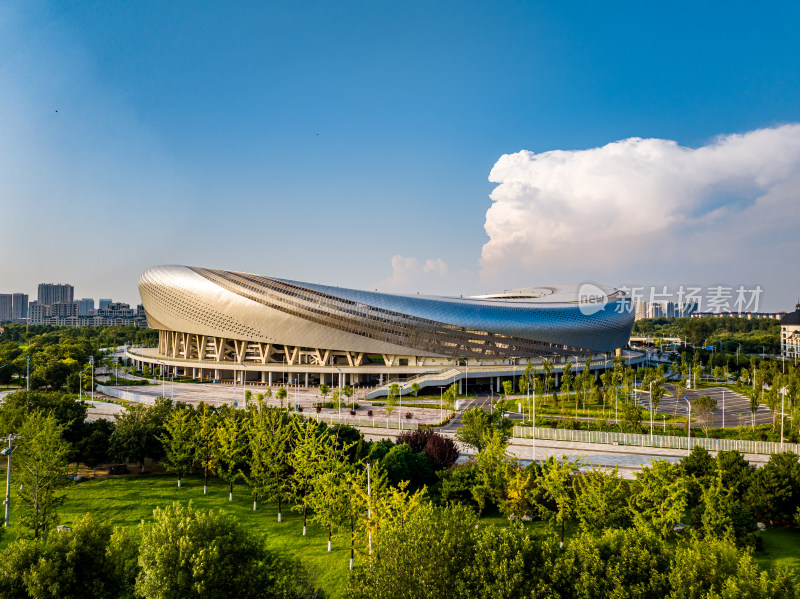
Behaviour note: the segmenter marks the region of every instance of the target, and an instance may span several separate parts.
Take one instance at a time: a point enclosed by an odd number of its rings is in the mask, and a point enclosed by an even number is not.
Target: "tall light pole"
[[[649,403],[651,420],[650,433],[650,437],[651,437],[650,441],[652,446],[653,440],[653,436],[654,432],[653,430],[654,424],[653,420],[654,416],[653,410],[652,387],[653,382],[651,378],[649,385]]]
[[[688,408],[688,425],[687,448],[687,455],[691,455],[691,447],[690,443],[691,435],[691,404],[688,399],[684,395],[683,399],[687,402]]]
[[[781,389],[782,398],[781,407],[781,436],[780,447],[782,453],[784,449],[784,405],[787,388],[785,387]]]
[[[536,457],[536,449],[535,438],[536,434],[535,415],[535,400],[536,398],[535,393],[535,389],[533,389],[532,394],[532,463],[535,463]]]
[[[92,382],[91,387],[92,407],[94,407],[95,406],[94,401],[94,390],[95,386],[94,381],[95,381],[94,372],[94,356],[90,356],[91,376],[91,380]]]
[[[87,367],[79,373],[79,401],[83,402],[82,401],[82,374],[91,368]]]
[[[4,502],[5,508],[5,517],[4,528],[9,526],[10,491],[11,465],[11,455],[14,448],[11,442],[19,436],[12,433],[8,435],[8,447],[3,449],[0,454],[7,456],[7,470],[6,493]]]
[[[402,430],[402,394],[403,386],[402,384],[398,387],[400,388],[399,393],[399,400],[398,421],[398,430]]]
[[[30,392],[29,372],[30,374],[30,356],[26,355],[27,364],[26,379],[26,390]]]
[[[342,378],[342,371],[340,368],[333,366],[338,372],[338,380],[339,394],[337,402],[338,406],[338,411],[339,423],[341,423],[341,400]]]

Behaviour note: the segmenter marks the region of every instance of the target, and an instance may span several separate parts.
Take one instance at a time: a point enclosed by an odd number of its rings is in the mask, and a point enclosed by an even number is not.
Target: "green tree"
[[[224,409],[221,413],[217,423],[217,439],[214,445],[214,462],[217,475],[223,480],[229,484],[229,501],[233,501],[233,488],[236,481],[242,477],[241,470],[248,458],[247,451],[248,447],[245,423],[242,412],[231,409]]]
[[[18,496],[21,501],[20,522],[31,531],[35,540],[47,532],[57,521],[57,508],[63,501],[63,495],[58,494],[58,490],[65,485],[67,461],[69,446],[62,436],[63,427],[59,425],[53,415],[44,415],[39,412],[33,412],[22,424],[19,431],[20,439],[13,455],[14,459],[15,482],[20,484]]]
[[[449,412],[454,410],[457,397],[457,386],[454,384],[452,384],[443,392],[442,399],[444,406]]]
[[[352,404],[351,399],[354,395],[354,389],[353,387],[349,385],[345,385],[342,389],[342,394],[347,398],[348,404]],[[418,385],[417,387],[417,391],[419,389]]]
[[[741,500],[736,490],[724,487],[722,476],[718,473],[709,486],[703,489],[699,515],[700,525],[699,532],[702,537],[707,538],[729,539],[740,546],[746,546],[755,549],[760,540],[756,523],[749,510]]]
[[[252,491],[255,511],[258,497],[274,498],[277,503],[277,512],[278,523],[282,520],[282,499],[289,495],[291,488],[290,480],[291,474],[289,460],[292,438],[292,426],[285,412],[259,404],[258,409],[254,411],[248,431],[248,440],[250,451],[250,467],[247,479]]]
[[[399,385],[395,384],[390,385],[389,393],[387,397],[384,409],[387,415],[390,416],[396,407],[398,403],[398,395],[400,390]]]
[[[217,436],[217,427],[218,417],[215,410],[207,404],[201,403],[197,409],[194,443],[195,451],[195,462],[199,467],[203,469],[204,481],[203,494],[207,493],[208,474],[214,471],[215,467],[215,463]]]
[[[583,599],[610,597],[622,599],[661,599],[669,594],[668,574],[670,565],[670,548],[652,532],[632,529],[606,529],[595,534],[584,532],[570,543],[563,554],[555,560],[552,585],[559,595],[552,594],[548,596],[568,596]]]
[[[332,538],[333,530],[344,526],[349,518],[348,502],[349,496],[347,487],[348,483],[347,474],[349,469],[346,462],[333,459],[333,463],[316,477],[313,482],[312,491],[309,497],[309,504],[313,511],[312,519],[328,532],[327,549],[330,553],[332,549]]]
[[[456,437],[459,441],[474,447],[479,454],[492,438],[495,430],[499,431],[504,442],[510,438],[514,423],[509,419],[504,417],[499,410],[491,414],[478,407],[474,407],[464,411],[462,415],[462,428],[457,430]]]
[[[513,392],[513,385],[512,381],[508,380],[503,380],[502,385],[504,393],[506,399],[510,398],[509,397]]]
[[[324,401],[325,401],[328,393],[329,393],[330,389],[328,385],[322,382],[319,386],[320,395],[322,396],[323,400]]]
[[[576,516],[580,524],[580,528],[585,531],[598,533],[611,528],[627,528],[631,522],[630,515],[627,508],[627,499],[629,492],[627,483],[619,477],[617,469],[609,471],[597,468],[588,473],[582,475],[575,478],[576,501]]]
[[[516,466],[507,452],[508,441],[501,431],[494,429],[486,445],[477,456],[477,483],[472,490],[473,497],[479,508],[478,513],[479,517],[485,507],[487,500],[491,501],[501,507],[505,513],[514,513],[510,510],[520,507],[513,502],[506,502],[508,481],[512,478]]]
[[[429,459],[423,451],[415,452],[408,444],[400,443],[390,449],[380,462],[387,475],[390,484],[397,486],[405,481],[409,490],[414,491],[431,484],[435,481],[435,476]]]
[[[746,502],[753,512],[755,516],[773,523],[789,523],[793,521],[795,511],[800,502],[800,463],[797,455],[791,452],[771,454],[769,461],[762,467],[755,470],[752,474],[749,487],[746,496]]]
[[[165,457],[163,464],[166,470],[177,475],[177,485],[180,489],[182,477],[189,473],[195,458],[195,421],[193,412],[188,409],[181,409],[172,411],[165,424],[165,431],[159,438],[164,449]]]
[[[289,456],[289,464],[293,471],[292,480],[292,496],[295,502],[292,509],[303,513],[303,535],[306,535],[308,509],[312,507],[314,487],[315,481],[325,470],[328,465],[325,460],[327,447],[333,445],[334,441],[329,432],[313,420],[305,420],[297,418],[293,420],[293,430],[294,446]]]
[[[132,405],[125,411],[118,413],[115,417],[116,426],[110,441],[112,455],[121,460],[136,460],[144,473],[145,460],[149,458],[154,459],[160,456],[162,449],[159,437],[162,432],[161,426],[155,416],[154,409],[139,405]]]
[[[469,509],[462,506],[438,508],[428,504],[423,504],[406,514],[404,520],[396,520],[382,526],[381,533],[374,541],[374,548],[369,567],[358,567],[351,576],[344,596],[349,599],[373,599],[379,597],[390,597],[398,599],[410,599],[426,597],[439,597],[458,598],[467,596],[463,591],[463,570],[468,561],[463,556],[474,556],[477,518]]]
[[[704,395],[696,399],[695,399],[692,406],[694,415],[707,438],[709,434],[709,428],[713,422],[713,413],[718,403],[708,395]]]
[[[560,526],[560,546],[563,547],[566,521],[573,516],[575,509],[575,493],[573,484],[574,476],[578,471],[582,464],[580,460],[572,462],[564,455],[560,461],[551,455],[543,465],[541,474],[537,479],[537,485],[541,493],[537,500],[537,508],[543,517]]]
[[[761,392],[759,389],[751,389],[747,391],[747,395],[749,399],[749,408],[751,412],[751,420],[752,430],[754,430],[755,424],[755,416],[759,407],[759,403]]]
[[[220,599],[229,597],[248,598],[298,597],[304,595],[307,578],[301,565],[286,561],[266,549],[260,541],[246,533],[233,517],[222,512],[196,510],[190,502],[186,507],[175,502],[169,507],[155,509],[153,522],[140,524],[141,540],[139,562],[142,570],[136,580],[136,593],[149,599],[174,599],[187,598]]]
[[[283,409],[284,407],[284,400],[287,398],[288,394],[286,387],[280,387],[277,391],[275,396],[280,402],[280,408]]]
[[[673,464],[664,460],[651,460],[651,466],[642,468],[636,475],[636,481],[632,484],[628,502],[634,523],[637,528],[651,530],[663,538],[672,534],[674,528],[682,520],[687,503],[687,481],[681,474],[681,464]]]
[[[693,598],[708,597],[732,599],[742,597],[750,599],[788,599],[797,597],[797,580],[786,572],[780,570],[773,575],[766,572],[760,572],[751,554],[740,550],[729,540],[712,538],[692,538],[687,542],[674,547],[675,554],[669,576],[671,591],[670,598]]]
[[[412,395],[413,393],[414,397],[418,397],[418,396],[420,389],[420,384],[415,382],[411,384]]]
[[[83,428],[83,436],[75,446],[75,454],[76,460],[82,462],[94,470],[96,475],[96,469],[99,465],[107,463],[110,459],[110,452],[109,448],[110,440],[115,428],[114,423],[104,419],[99,419],[92,422],[85,422]]]
[[[89,513],[75,521],[72,530],[49,536],[46,543],[40,541],[20,540],[6,548],[0,556],[3,566],[0,573],[0,596],[9,599],[34,597],[60,599],[82,599],[86,597],[131,597],[137,569],[138,545],[119,528],[113,530],[110,524],[95,519]]]

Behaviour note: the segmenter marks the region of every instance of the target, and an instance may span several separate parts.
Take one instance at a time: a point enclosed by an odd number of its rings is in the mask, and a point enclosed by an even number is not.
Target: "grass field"
[[[327,532],[309,520],[307,536],[302,536],[302,514],[293,512],[284,504],[282,524],[277,522],[276,504],[264,502],[259,505],[258,511],[253,511],[251,498],[245,485],[234,488],[234,501],[228,502],[227,485],[218,479],[210,479],[208,495],[202,493],[202,476],[192,476],[184,478],[182,488],[177,489],[175,477],[161,474],[147,474],[131,476],[104,477],[75,484],[65,489],[66,499],[59,511],[60,523],[69,526],[78,518],[88,512],[115,525],[123,526],[138,538],[140,521],[151,522],[154,507],[168,505],[175,501],[192,503],[199,509],[222,509],[235,516],[246,530],[262,537],[269,549],[300,559],[314,578],[316,583],[332,597],[340,596],[346,584],[349,570],[349,546],[345,535],[334,535],[333,551],[327,552]],[[764,550],[755,555],[761,568],[788,567],[800,574],[800,530],[794,528],[768,529],[763,533]],[[0,549],[14,541],[21,531],[15,524],[16,520],[12,509],[11,524],[0,541]],[[489,511],[481,520],[482,524],[504,526],[509,522],[495,511]],[[540,522],[533,522],[532,526],[538,528],[547,526]]]

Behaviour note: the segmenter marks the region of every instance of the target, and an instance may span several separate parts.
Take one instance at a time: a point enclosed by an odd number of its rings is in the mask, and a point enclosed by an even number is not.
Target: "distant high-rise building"
[[[130,308],[130,305],[126,303],[113,303],[113,302],[99,309],[98,314],[99,316],[109,318],[132,318],[136,315],[136,311]]]
[[[647,317],[648,306],[646,302],[642,301],[634,301],[634,313],[636,321],[641,320]]]
[[[687,302],[679,305],[679,315],[682,317],[690,317],[697,312],[698,308],[698,302]]]
[[[78,316],[78,302],[56,302],[50,306],[51,310],[50,315],[60,318],[66,318],[74,316]]]
[[[11,316],[12,320],[20,320],[28,317],[28,295],[23,293],[12,293],[12,314]]]
[[[12,294],[0,294],[0,321],[8,321],[12,319]]]
[[[34,301],[29,303],[29,316],[31,324],[40,324],[47,318],[51,316],[51,306],[38,303],[38,301]]]
[[[77,301],[79,307],[78,310],[78,316],[85,316],[89,315],[94,312],[94,298],[83,298]]]
[[[67,284],[61,284],[43,283],[38,285],[38,304],[43,305],[52,305],[56,303],[70,303],[74,301],[74,286]]]
[[[100,299],[99,300],[99,304],[98,309],[102,309],[106,308],[112,303],[112,299],[108,298],[102,298]]]

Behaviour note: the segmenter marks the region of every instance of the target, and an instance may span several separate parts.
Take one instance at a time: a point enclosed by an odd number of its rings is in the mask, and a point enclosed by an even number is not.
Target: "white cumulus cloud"
[[[635,279],[662,282],[698,281],[704,283],[735,278],[734,282],[774,282],[774,292],[789,293],[788,285],[780,282],[780,272],[800,247],[800,125],[792,124],[719,137],[699,148],[684,147],[672,140],[631,138],[590,149],[574,151],[522,152],[502,156],[491,170],[489,181],[500,184],[491,193],[492,204],[486,214],[485,229],[489,239],[482,248],[481,279],[485,283],[501,280],[511,284],[531,284],[536,282],[596,279],[616,283]]]
[[[394,255],[391,260],[392,270],[392,275],[377,284],[378,289],[397,292],[410,292],[455,294],[463,291],[466,287],[474,285],[474,273],[466,270],[451,271],[446,262],[440,258],[429,258],[422,261],[414,257],[406,257],[399,255]]]

